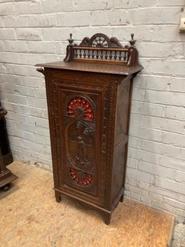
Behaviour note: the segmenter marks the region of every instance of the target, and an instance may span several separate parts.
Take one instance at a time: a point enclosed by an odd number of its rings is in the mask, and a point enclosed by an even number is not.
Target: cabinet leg
[[[120,198],[120,202],[123,202],[124,198],[124,196],[123,194]]]
[[[60,202],[61,200],[61,193],[57,191],[55,191],[55,197],[57,202]]]
[[[111,221],[111,213],[104,213],[104,221],[106,225],[109,225]]]

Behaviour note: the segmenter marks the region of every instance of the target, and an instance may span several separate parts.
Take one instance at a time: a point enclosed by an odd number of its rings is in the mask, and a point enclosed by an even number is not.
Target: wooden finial
[[[129,41],[131,46],[134,46],[136,42],[136,40],[134,40],[134,33],[132,33],[131,36],[131,40]]]
[[[72,45],[74,40],[72,38],[72,33],[70,33],[70,38],[68,40],[70,45]]]

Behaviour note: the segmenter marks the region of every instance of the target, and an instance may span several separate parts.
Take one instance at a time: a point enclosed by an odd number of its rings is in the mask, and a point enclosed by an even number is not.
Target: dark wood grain
[[[8,113],[0,106],[0,126],[1,124],[0,135],[1,139],[0,140],[0,188],[4,188],[2,189],[7,190],[10,188],[10,183],[16,179],[16,176],[11,173],[10,170],[7,169],[6,165],[7,165],[12,162],[12,157],[9,146],[7,134],[6,130],[5,117],[5,115]]]
[[[61,199],[61,195],[66,195],[78,200],[102,212],[106,224],[110,223],[112,213],[119,201],[123,201],[124,187],[126,169],[128,134],[130,109],[132,86],[132,81],[136,74],[143,68],[138,62],[138,53],[135,47],[135,41],[132,34],[130,45],[123,47],[116,38],[108,38],[105,34],[98,33],[89,38],[84,38],[80,45],[75,45],[71,34],[66,52],[66,57],[64,62],[58,62],[43,64],[38,64],[39,67],[38,71],[45,75],[49,118],[54,180],[55,194],[58,203]]]
[[[0,122],[0,146],[2,154],[3,161],[5,165],[6,165],[10,164],[13,160],[13,158],[10,147],[8,137],[6,125],[5,115],[8,113],[2,108],[0,101],[0,115],[1,113]]]

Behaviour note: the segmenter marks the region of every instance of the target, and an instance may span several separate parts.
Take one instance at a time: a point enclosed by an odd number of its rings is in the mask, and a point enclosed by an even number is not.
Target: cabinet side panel
[[[123,186],[124,176],[126,164],[126,148],[128,140],[128,122],[130,103],[130,81],[125,81],[118,86],[117,96],[116,115],[115,130],[114,137],[115,135],[114,150],[113,163],[112,184],[112,192],[111,190],[112,202],[116,200],[123,191]]]
[[[56,107],[56,92],[57,94],[56,88],[54,88],[51,82],[51,74],[50,70],[46,70],[45,75],[46,89],[47,103],[48,109],[48,113],[50,132],[51,147],[52,159],[53,172],[54,182],[54,187],[56,188],[59,184],[59,179],[58,172],[59,162],[60,162],[58,158],[59,157],[60,149],[60,143],[57,134],[57,129],[58,127],[56,119],[57,119],[59,115],[58,111]]]

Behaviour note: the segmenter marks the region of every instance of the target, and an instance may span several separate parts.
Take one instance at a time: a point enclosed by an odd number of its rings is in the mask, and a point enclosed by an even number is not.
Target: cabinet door
[[[55,81],[55,91],[57,94],[56,102],[58,111],[57,115],[56,124],[58,140],[57,148],[58,152],[58,164],[57,168],[59,189],[96,203],[102,205],[104,196],[105,186],[105,175],[104,177],[105,169],[101,157],[101,134],[103,126],[103,90],[92,85],[88,86],[78,83],[75,88],[73,82],[67,83],[68,82]]]

